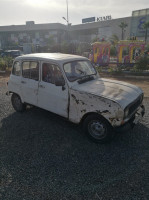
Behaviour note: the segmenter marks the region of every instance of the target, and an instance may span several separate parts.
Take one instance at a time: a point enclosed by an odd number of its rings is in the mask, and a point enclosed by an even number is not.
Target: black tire
[[[18,112],[22,112],[26,109],[26,105],[24,103],[23,104],[19,95],[13,93],[11,97],[11,100],[13,108]]]
[[[83,128],[88,137],[88,138],[97,143],[105,143],[111,141],[114,135],[113,129],[109,122],[101,116],[96,114],[92,114],[88,116],[87,116],[84,121],[83,124]]]

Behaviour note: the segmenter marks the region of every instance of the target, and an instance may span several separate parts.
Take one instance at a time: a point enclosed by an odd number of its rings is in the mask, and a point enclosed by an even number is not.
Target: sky
[[[0,26],[11,25],[22,25],[26,23],[26,21],[33,21],[37,24],[44,23],[60,23],[64,24],[68,23],[61,17],[67,18],[67,7],[66,1],[68,1],[68,10],[69,22],[73,25],[77,24],[81,24],[83,18],[96,17],[100,17],[110,15],[112,16],[112,19],[131,16],[133,10],[137,10],[147,8],[149,8],[149,0],[92,0],[37,0],[0,0]]]

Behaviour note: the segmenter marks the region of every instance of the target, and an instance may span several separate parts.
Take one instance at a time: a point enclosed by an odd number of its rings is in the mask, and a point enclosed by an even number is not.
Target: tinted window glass
[[[12,74],[17,75],[15,76],[20,76],[21,74],[21,67],[19,62],[15,62],[13,66]]]

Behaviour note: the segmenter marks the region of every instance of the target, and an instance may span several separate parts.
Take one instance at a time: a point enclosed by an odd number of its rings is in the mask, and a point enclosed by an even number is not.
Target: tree
[[[115,46],[119,40],[118,36],[114,34],[109,38],[109,39],[113,46],[114,45]]]
[[[100,41],[99,40],[97,36],[96,36],[92,39],[92,43],[96,42]]]
[[[116,56],[117,55],[117,51],[115,46],[113,44],[110,48],[110,56]]]
[[[122,35],[121,36],[123,37],[121,37],[123,41],[124,37],[124,33],[125,29],[128,25],[127,23],[123,22],[121,22],[119,26],[120,27],[122,31]]]
[[[144,30],[145,28],[145,44],[147,41],[148,31],[149,25],[149,21],[145,22],[143,25]]]
[[[47,45],[51,52],[53,45],[54,47],[55,43],[54,36],[53,35],[49,36],[49,37],[47,41]]]

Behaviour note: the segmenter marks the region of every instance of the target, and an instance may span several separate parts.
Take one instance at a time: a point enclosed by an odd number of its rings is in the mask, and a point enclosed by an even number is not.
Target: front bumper
[[[145,109],[144,105],[141,105],[137,110],[133,116],[126,122],[122,125],[118,127],[116,127],[114,128],[116,132],[125,132],[131,129],[137,124],[141,121],[145,113]]]

